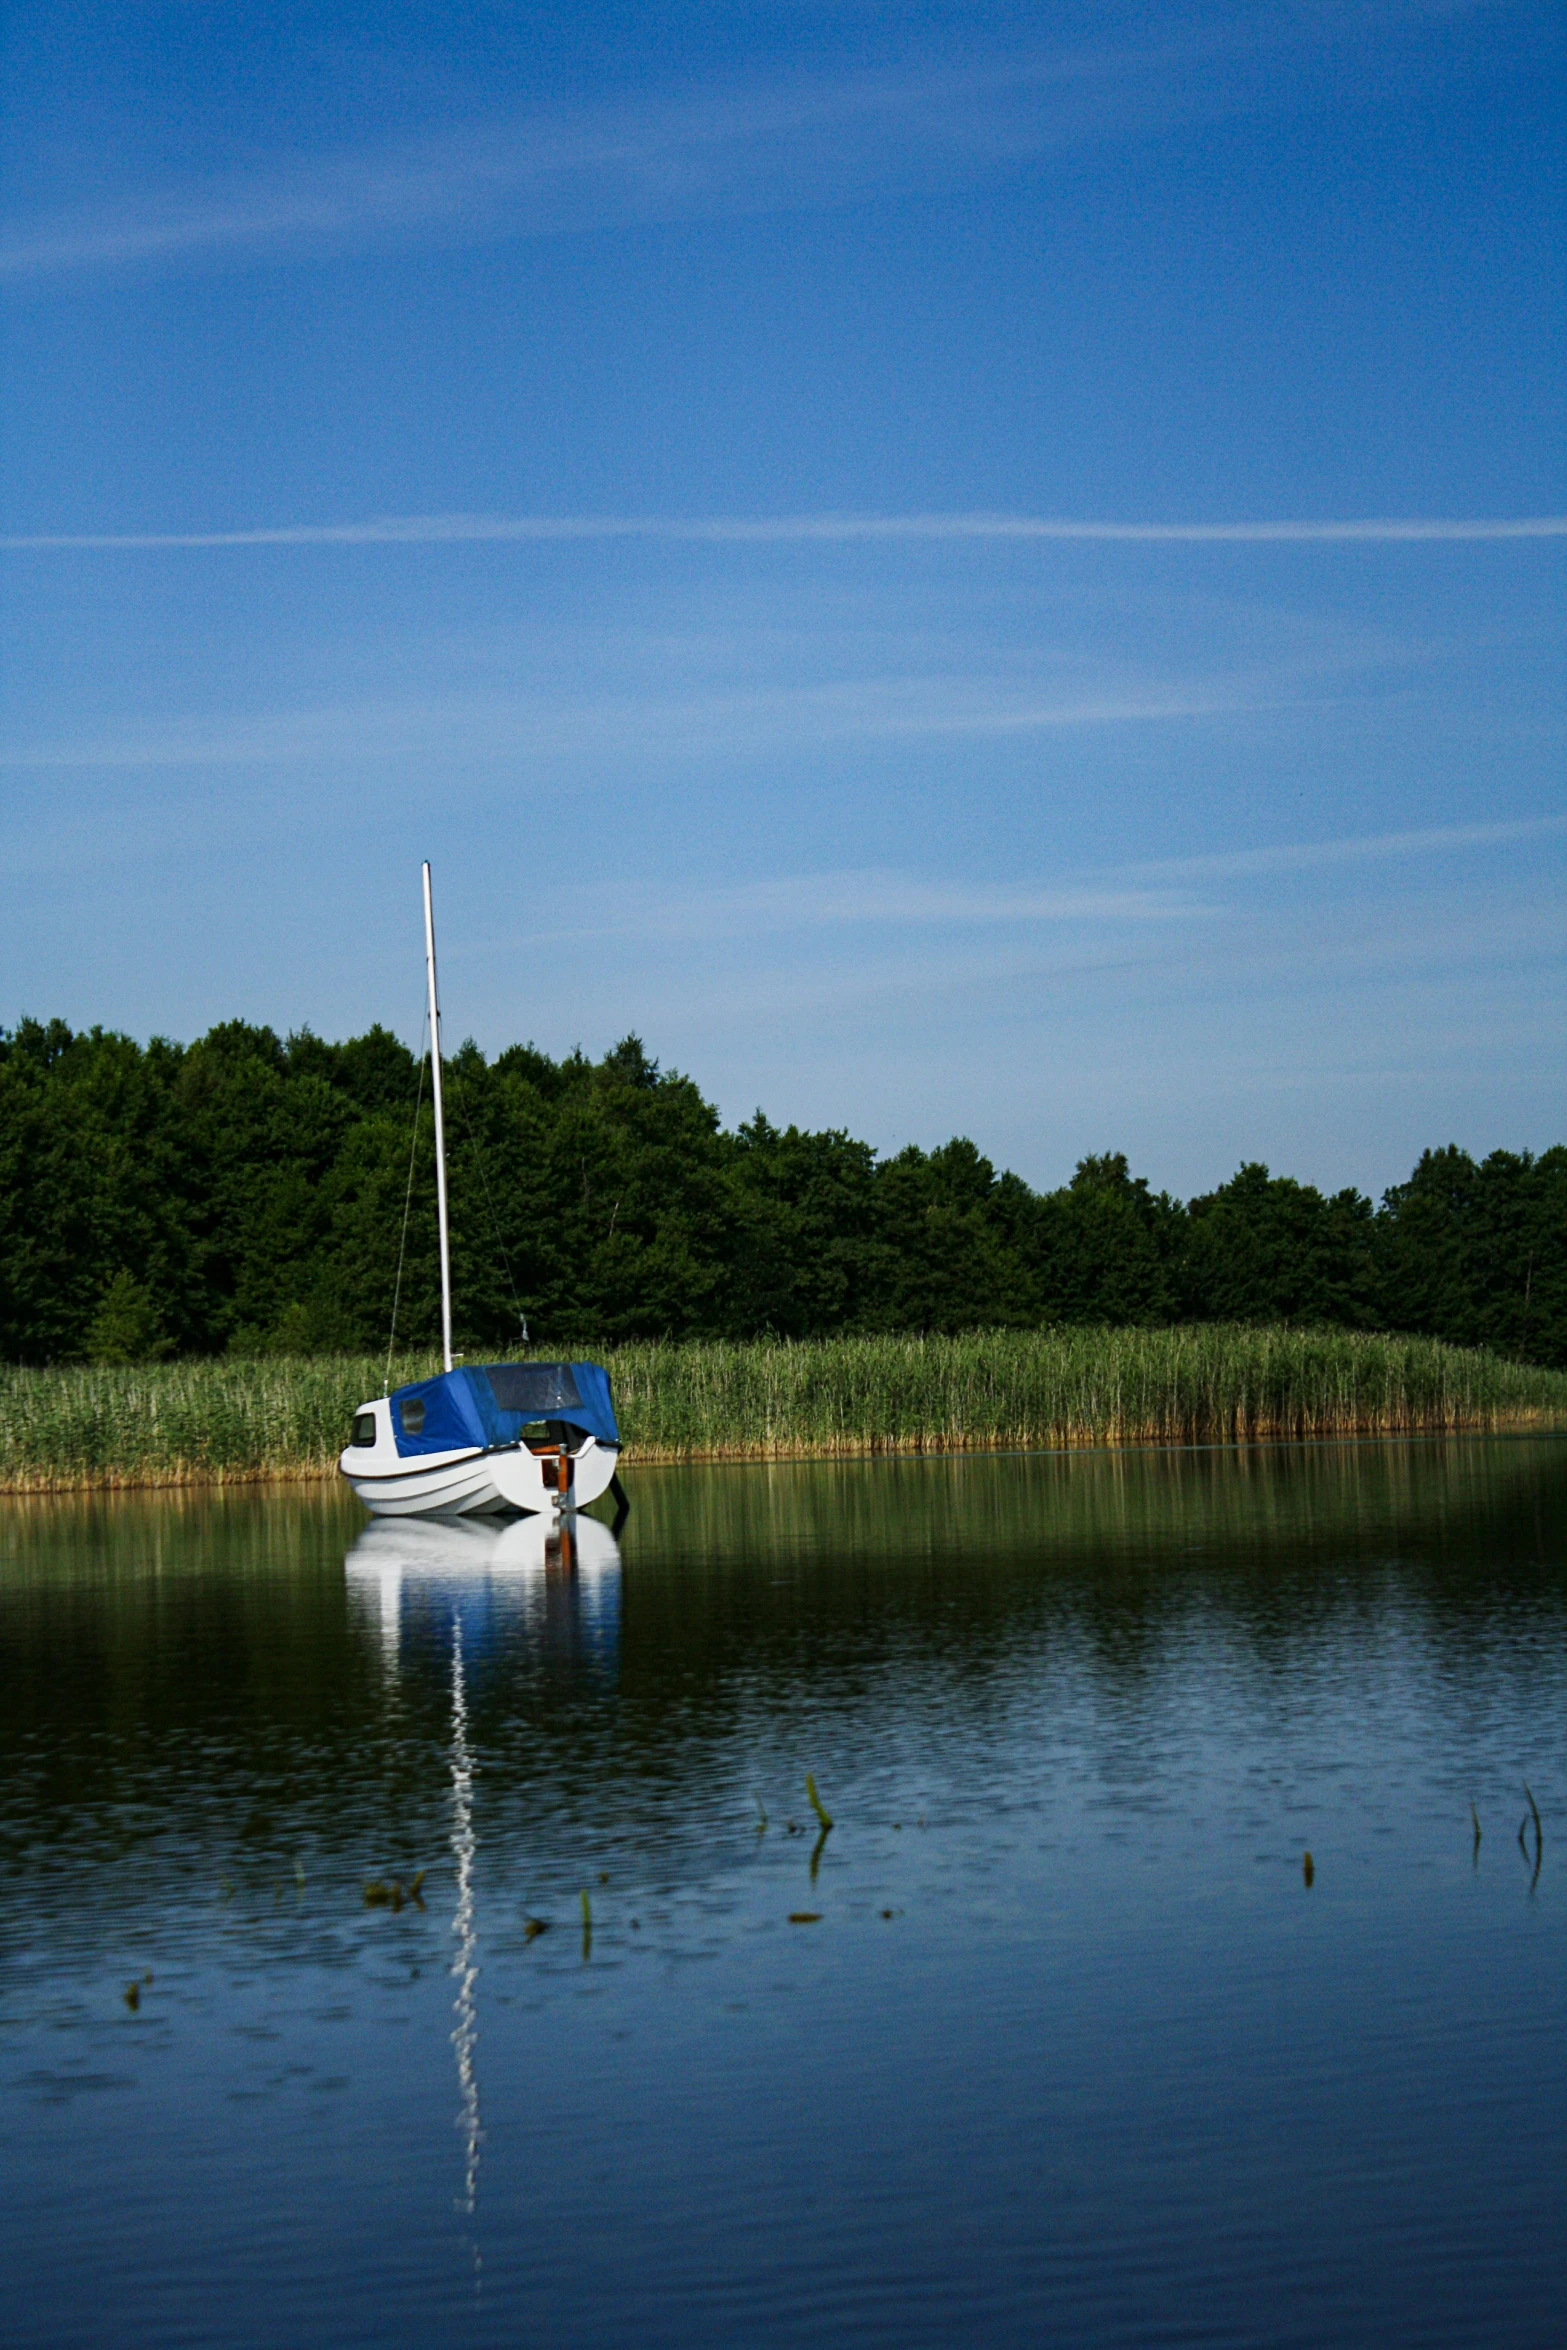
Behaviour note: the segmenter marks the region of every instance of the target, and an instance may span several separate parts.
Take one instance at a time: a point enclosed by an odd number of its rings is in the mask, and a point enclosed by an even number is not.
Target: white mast
[[[427,860],[423,865],[423,899],[432,1059],[442,1316],[442,1339],[444,1370],[453,1370],[451,1291],[446,1160],[444,1141],[442,1066],[431,887],[431,869]]]

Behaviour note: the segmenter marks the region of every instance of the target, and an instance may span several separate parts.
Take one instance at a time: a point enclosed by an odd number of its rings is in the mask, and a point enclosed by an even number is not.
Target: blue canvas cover
[[[391,1399],[393,1432],[399,1455],[406,1456],[510,1445],[517,1442],[525,1425],[556,1419],[610,1444],[620,1444],[607,1371],[593,1363],[531,1363],[467,1366],[394,1390]]]

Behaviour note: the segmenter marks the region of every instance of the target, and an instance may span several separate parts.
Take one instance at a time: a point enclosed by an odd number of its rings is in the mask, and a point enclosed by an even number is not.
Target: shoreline
[[[1567,1434],[1567,1413],[1525,1412],[1378,1423],[1361,1419],[1303,1427],[1259,1422],[1233,1433],[1156,1431],[1079,1435],[1061,1431],[965,1436],[903,1436],[734,1444],[696,1448],[626,1446],[620,1459],[625,1471],[706,1466],[774,1466],[841,1461],[1166,1451],[1240,1451],[1355,1443],[1410,1442],[1479,1437],[1544,1438]],[[334,1484],[340,1474],[336,1455],[328,1461],[246,1466],[177,1461],[152,1470],[44,1471],[0,1481],[0,1500],[162,1492],[190,1492]]]
[[[1421,1338],[1280,1326],[1192,1324],[1153,1328],[1064,1326],[942,1335],[628,1344],[606,1352],[627,1467],[756,1463],[950,1454],[1267,1444],[1567,1429],[1567,1374]],[[329,1480],[362,1402],[431,1373],[439,1360],[413,1353],[388,1365],[384,1357],[217,1357],[147,1364],[0,1369],[0,1493],[93,1493]]]

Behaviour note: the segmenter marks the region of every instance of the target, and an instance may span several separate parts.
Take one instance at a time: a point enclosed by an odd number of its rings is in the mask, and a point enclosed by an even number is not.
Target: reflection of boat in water
[[[395,1667],[406,1637],[422,1650],[462,1621],[470,1661],[517,1644],[527,1650],[612,1668],[618,1650],[621,1566],[619,1546],[611,1529],[593,1517],[572,1513],[562,1517],[378,1519],[366,1527],[346,1557],[345,1568],[352,1604],[378,1632],[384,1659]]]
[[[557,1573],[592,1579],[620,1572],[620,1548],[611,1530],[596,1518],[574,1515],[556,1524],[537,1516],[506,1521],[475,1517],[380,1520],[364,1528],[344,1562],[350,1578],[393,1570],[401,1575],[458,1582],[483,1574],[527,1578]]]
[[[443,1371],[435,1378],[408,1384],[360,1406],[338,1468],[377,1516],[456,1516],[524,1511],[557,1518],[594,1501],[611,1487],[624,1507],[616,1473],[620,1446],[608,1374],[593,1363],[513,1363],[457,1367],[454,1357],[439,1014],[429,864],[423,865],[423,884],[436,1164],[442,1323]]]
[[[380,1518],[365,1528],[344,1561],[350,1601],[379,1633],[383,1662],[391,1676],[403,1668],[405,1633],[416,1659],[449,1658],[451,1813],[450,1841],[456,1896],[451,1925],[452,2044],[457,2074],[464,2177],[456,2208],[476,2222],[482,2132],[478,2074],[480,1945],[471,1706],[476,1679],[518,1650],[580,1676],[612,1673],[618,1646],[621,1560],[616,1536],[600,1521],[573,1513],[560,1518]]]

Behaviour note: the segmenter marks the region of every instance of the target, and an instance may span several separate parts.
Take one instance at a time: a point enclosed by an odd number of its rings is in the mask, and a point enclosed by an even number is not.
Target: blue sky
[[[1256,1157],[1319,1182],[1381,1189],[1429,1142],[1540,1147],[1562,1137],[1567,1071],[1564,757],[1564,55],[1559,17],[1528,0],[936,9],[858,4],[594,8],[12,5],[0,64],[10,96],[0,206],[0,598],[0,1022],[26,1011],[184,1037],[230,1015],[344,1035],[380,1019],[418,1038],[420,858],[433,859],[450,1031],[596,1052],[631,1027],[737,1117],[843,1124],[886,1148],[960,1132],[1040,1184],[1110,1147],[1183,1194]]]

